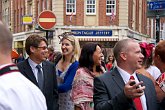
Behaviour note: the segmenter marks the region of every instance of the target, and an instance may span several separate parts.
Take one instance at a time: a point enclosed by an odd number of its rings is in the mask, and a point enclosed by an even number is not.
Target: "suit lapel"
[[[146,87],[144,91],[144,92],[146,99],[146,102],[147,108],[149,104],[150,106],[149,102],[151,101],[148,101],[147,100],[150,100],[150,96],[151,98],[150,93],[150,89],[149,91],[148,87]],[[143,84],[145,84],[141,86],[147,86],[148,85],[148,83],[143,76],[142,78],[141,75],[137,74],[136,74],[139,81],[143,81]]]
[[[112,73],[112,77],[113,79],[121,90],[123,90],[123,88],[125,85],[125,84],[120,74],[117,69],[118,68],[114,68],[114,69]]]
[[[30,80],[36,85],[38,86],[38,84],[35,77],[33,72],[32,69],[29,64],[28,59],[26,59],[26,60],[23,67],[24,67],[23,71],[24,69],[24,72],[28,78]]]

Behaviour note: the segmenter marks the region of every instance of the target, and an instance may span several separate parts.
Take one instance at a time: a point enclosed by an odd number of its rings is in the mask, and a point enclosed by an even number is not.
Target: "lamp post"
[[[156,15],[156,42],[157,44],[160,40],[160,19],[159,15]]]

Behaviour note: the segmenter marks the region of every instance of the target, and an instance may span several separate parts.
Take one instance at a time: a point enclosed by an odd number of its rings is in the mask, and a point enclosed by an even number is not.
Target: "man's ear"
[[[120,55],[121,59],[123,59],[125,61],[127,58],[127,56],[125,52],[121,52]]]
[[[36,48],[32,46],[30,46],[30,52],[33,53],[35,52]]]

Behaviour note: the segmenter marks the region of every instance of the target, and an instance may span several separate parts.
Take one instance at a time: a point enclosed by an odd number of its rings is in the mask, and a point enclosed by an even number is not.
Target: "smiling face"
[[[63,39],[61,43],[61,47],[62,53],[64,56],[68,55],[72,55],[73,53],[73,46],[71,42],[72,41],[70,41],[67,39]]]
[[[96,49],[93,55],[94,66],[95,65],[101,65],[102,58],[103,56],[101,48],[97,45]]]
[[[47,43],[46,45],[45,41],[41,41],[38,46],[39,47],[35,47],[31,46],[31,49],[30,47],[32,54],[30,55],[34,60],[34,57],[37,62],[41,62],[45,60],[46,60],[48,51],[47,47]]]

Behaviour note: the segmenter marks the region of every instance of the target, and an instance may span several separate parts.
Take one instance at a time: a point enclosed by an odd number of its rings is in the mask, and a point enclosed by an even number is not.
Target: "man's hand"
[[[132,98],[141,97],[144,93],[145,86],[141,86],[143,83],[143,81],[140,81],[140,82],[136,84],[135,81],[136,80],[129,80],[127,84],[125,85],[124,90],[125,95],[129,98]]]

